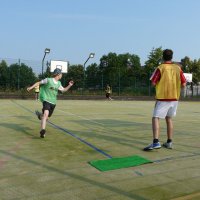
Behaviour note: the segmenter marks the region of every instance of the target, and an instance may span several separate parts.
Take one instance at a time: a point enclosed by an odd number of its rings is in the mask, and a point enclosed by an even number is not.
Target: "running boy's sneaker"
[[[142,150],[146,151],[151,151],[149,150],[157,149],[161,148],[160,142],[156,142],[158,143],[153,143],[149,145]]]
[[[166,141],[165,144],[164,142],[162,146],[168,149],[172,149],[172,142],[167,143]]]
[[[45,131],[46,133],[45,129],[42,129],[40,132],[40,137],[43,138],[45,137]]]
[[[42,113],[41,113],[37,110],[36,109],[35,113],[39,120],[43,119],[42,118]]]

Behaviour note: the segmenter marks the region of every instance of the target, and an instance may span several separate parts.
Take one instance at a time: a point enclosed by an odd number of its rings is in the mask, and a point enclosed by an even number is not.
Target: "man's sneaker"
[[[45,137],[45,131],[46,133],[45,129],[42,129],[40,132],[40,137],[43,138]]]
[[[153,143],[149,145],[142,150],[146,151],[151,151],[149,150],[157,149],[161,148],[160,142],[156,142],[158,143]]]
[[[42,113],[41,113],[37,110],[36,109],[35,113],[39,120],[43,119],[42,118]]]
[[[172,142],[167,143],[167,142],[162,145],[162,146],[168,149],[172,149]]]

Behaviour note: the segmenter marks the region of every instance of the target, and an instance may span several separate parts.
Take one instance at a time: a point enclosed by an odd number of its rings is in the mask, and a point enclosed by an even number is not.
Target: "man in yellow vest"
[[[144,148],[144,152],[145,151],[162,148],[159,141],[160,131],[159,118],[164,119],[165,117],[167,128],[167,141],[163,145],[164,148],[172,149],[173,124],[172,119],[176,114],[179,99],[180,95],[181,87],[185,87],[186,83],[186,79],[180,66],[172,62],[173,55],[173,51],[169,49],[163,50],[163,63],[157,67],[150,79],[152,83],[156,88],[156,101],[153,113],[152,122],[153,139],[153,143]]]
[[[110,96],[112,92],[111,89],[112,88],[108,85],[110,84],[107,84],[105,92],[106,92],[106,98],[109,100],[113,100]]]
[[[38,84],[35,88],[35,100],[38,101],[39,101],[39,93],[40,89]]]

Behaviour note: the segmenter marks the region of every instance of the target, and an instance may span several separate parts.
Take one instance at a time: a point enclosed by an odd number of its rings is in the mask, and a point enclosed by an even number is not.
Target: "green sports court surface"
[[[200,130],[199,126],[200,122],[200,106],[199,102],[180,102],[178,109],[177,116],[174,120],[174,149],[171,150],[162,148],[148,153],[141,150],[152,141],[151,120],[151,115],[154,104],[154,101],[109,101],[59,100],[56,109],[47,126],[47,133],[44,139],[39,138],[39,129],[40,123],[33,112],[37,109],[41,110],[41,103],[33,100],[0,100],[0,200],[132,200],[130,199],[143,200],[147,199],[151,200],[174,199],[178,200],[193,199],[200,199]],[[117,157],[126,157],[135,155],[143,157],[154,162],[136,166],[106,171],[100,171],[88,163],[91,161],[109,159]],[[161,120],[161,134],[160,139],[161,143],[166,141],[166,130],[165,121]]]

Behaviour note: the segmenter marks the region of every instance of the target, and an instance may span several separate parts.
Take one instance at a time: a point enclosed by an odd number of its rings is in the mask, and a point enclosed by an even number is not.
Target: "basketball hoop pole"
[[[44,52],[44,56],[42,60],[42,77],[43,79],[43,74],[44,64],[44,60],[46,56],[46,54],[50,53],[50,49],[48,48],[46,48]]]

